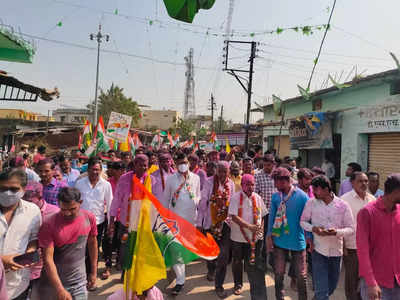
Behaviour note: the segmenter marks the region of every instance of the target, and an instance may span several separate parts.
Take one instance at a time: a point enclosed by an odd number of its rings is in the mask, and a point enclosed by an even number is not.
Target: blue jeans
[[[77,288],[75,287],[65,287],[65,288],[71,295],[73,300],[87,300],[88,298],[88,293],[85,285],[82,286]]]
[[[400,288],[395,279],[395,285],[393,289],[381,287],[381,300],[396,300],[400,299]],[[361,298],[364,300],[368,300],[368,296],[367,287],[365,280],[361,277],[360,284],[360,290]]]
[[[315,300],[328,300],[329,298],[334,292],[337,286],[340,274],[341,257],[327,257],[322,255],[314,250],[312,254],[312,263],[313,279],[315,291]]]

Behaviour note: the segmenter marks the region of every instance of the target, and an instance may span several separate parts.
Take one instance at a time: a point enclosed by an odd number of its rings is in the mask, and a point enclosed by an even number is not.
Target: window
[[[63,124],[65,122],[66,118],[66,116],[60,116],[60,120]]]
[[[390,88],[390,95],[393,95],[400,94],[400,80],[396,81],[395,81],[391,83]]]

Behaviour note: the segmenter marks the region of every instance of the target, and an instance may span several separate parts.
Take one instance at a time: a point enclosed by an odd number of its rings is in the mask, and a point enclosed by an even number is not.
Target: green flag
[[[188,23],[192,23],[195,16],[200,9],[210,9],[214,4],[216,0],[164,0],[165,5],[168,13],[170,17]]]

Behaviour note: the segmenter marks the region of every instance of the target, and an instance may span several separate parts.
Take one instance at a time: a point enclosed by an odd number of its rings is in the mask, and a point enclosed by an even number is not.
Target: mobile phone
[[[14,262],[21,265],[29,265],[34,264],[40,261],[39,251],[35,251],[33,252],[25,253],[21,255],[17,256],[13,258]]]

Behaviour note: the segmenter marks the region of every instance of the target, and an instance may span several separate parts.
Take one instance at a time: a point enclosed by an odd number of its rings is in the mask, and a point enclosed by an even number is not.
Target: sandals
[[[107,280],[110,276],[111,274],[110,269],[107,268],[106,270],[102,272],[101,277],[102,280]]]
[[[234,293],[233,291],[234,295],[241,295],[242,291],[242,286],[236,286],[238,287],[234,287]]]

